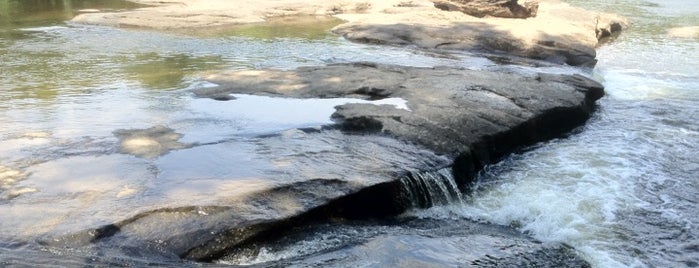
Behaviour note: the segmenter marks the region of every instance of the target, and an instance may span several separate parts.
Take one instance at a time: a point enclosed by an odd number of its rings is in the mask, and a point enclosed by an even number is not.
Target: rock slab
[[[315,128],[291,130],[278,134],[260,136],[248,141],[231,141],[226,148],[247,147],[259,153],[248,165],[256,178],[184,181],[171,186],[193,192],[193,196],[171,196],[180,200],[169,207],[154,205],[133,211],[119,220],[66,235],[49,235],[44,244],[70,248],[88,245],[109,247],[117,244],[120,250],[135,250],[198,261],[214,261],[242,245],[252,243],[262,238],[279,236],[291,227],[336,218],[362,219],[400,214],[412,206],[427,206],[431,204],[414,202],[405,180],[417,173],[448,169],[461,191],[468,191],[473,176],[485,165],[495,162],[518,148],[564,134],[585,122],[594,110],[595,101],[605,94],[600,84],[579,75],[523,74],[481,71],[445,67],[421,68],[360,62],[284,70],[238,71],[209,76],[208,80],[220,86],[195,90],[195,96],[216,99],[234,93],[290,98],[355,98],[368,100],[400,98],[407,102],[407,108],[392,105],[348,104],[337,106],[333,115],[334,125]],[[197,193],[196,189],[220,189],[229,190]]]

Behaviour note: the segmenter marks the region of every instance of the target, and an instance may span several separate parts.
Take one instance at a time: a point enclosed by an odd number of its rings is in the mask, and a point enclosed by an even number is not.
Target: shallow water
[[[57,223],[100,210],[127,214],[132,206],[146,207],[166,197],[173,201],[182,195],[201,195],[199,200],[207,200],[207,187],[222,186],[220,178],[240,178],[224,187],[232,192],[241,186],[260,187],[273,182],[255,180],[269,163],[253,158],[259,153],[251,141],[252,137],[327,124],[334,106],[359,99],[296,100],[240,95],[227,102],[193,98],[192,89],[210,86],[198,78],[212,72],[234,69],[273,68],[284,69],[337,62],[368,61],[417,66],[449,65],[477,69],[503,69],[519,72],[579,72],[572,68],[550,66],[542,63],[540,67],[502,66],[485,58],[468,54],[446,55],[430,54],[403,48],[368,46],[349,43],[325,31],[335,22],[329,22],[304,33],[302,26],[281,30],[264,26],[202,33],[162,33],[66,23],[80,9],[121,9],[134,7],[119,1],[0,1],[0,191],[0,264],[73,266],[94,263],[101,265],[195,265],[156,259],[140,251],[126,257],[103,248],[76,250],[38,247],[24,238],[55,230]],[[627,15],[634,21],[633,28],[599,50],[599,63],[593,75],[605,84],[608,96],[599,101],[599,110],[589,124],[571,136],[542,144],[489,168],[482,176],[474,194],[450,205],[411,213],[430,221],[446,221],[458,225],[472,219],[512,226],[541,241],[568,243],[596,267],[669,267],[696,266],[699,258],[698,229],[699,153],[699,47],[697,39],[675,39],[664,34],[671,27],[699,25],[698,7],[677,1],[651,2],[629,0],[612,3],[579,1],[573,3]],[[439,265],[453,265],[466,242],[456,228],[437,234],[400,224],[396,226],[338,226],[319,233],[327,236],[304,236],[286,246],[230,258],[229,262],[264,263],[291,257],[298,267],[334,260],[334,266],[377,266],[373,259],[397,265],[397,258]],[[182,135],[180,143],[192,146],[152,158],[141,158],[121,153],[115,131],[153,128],[164,125]],[[362,239],[333,240],[336,234]],[[389,104],[403,107],[404,101],[395,98]],[[424,249],[418,253],[410,250],[415,244]],[[95,219],[110,218],[99,214]]]

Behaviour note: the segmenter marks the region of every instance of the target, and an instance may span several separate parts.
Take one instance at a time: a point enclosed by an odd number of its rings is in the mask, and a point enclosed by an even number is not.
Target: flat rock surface
[[[13,216],[3,223],[3,230],[15,230],[13,234],[1,233],[22,240],[28,237],[41,237],[42,244],[59,247],[110,247],[116,245],[122,250],[199,260],[213,260],[221,257],[240,245],[312,220],[323,220],[329,217],[366,217],[396,214],[407,208],[402,179],[417,172],[427,172],[453,166],[455,181],[463,187],[481,166],[495,161],[519,147],[563,134],[583,123],[594,109],[594,101],[603,95],[602,86],[582,76],[562,75],[498,73],[441,67],[423,68],[365,63],[354,63],[302,68],[286,71],[272,70],[238,71],[209,77],[218,87],[195,90],[195,96],[219,99],[227,94],[238,93],[290,98],[334,98],[343,97],[370,100],[403,99],[404,105],[362,103],[338,105],[333,116],[337,124],[323,127],[293,129],[274,134],[202,144],[185,144],[178,142],[179,135],[166,127],[118,131],[114,134],[122,139],[119,152],[134,155],[114,154],[90,157],[76,156],[29,170],[32,185],[43,190],[33,195],[43,200],[61,199],[51,211],[35,213],[34,205],[17,198],[11,207],[3,206],[1,213]],[[45,172],[71,176],[71,167],[102,179],[73,181],[70,185],[55,184]],[[129,161],[131,166],[115,174],[104,174],[89,169],[91,161],[102,164]],[[163,173],[139,158],[154,158],[148,151],[156,152],[158,165],[163,166],[188,164],[179,169],[173,166]],[[225,159],[212,158],[218,150],[226,150]],[[125,148],[123,142],[134,138],[150,142],[134,142]],[[222,167],[229,171],[226,176],[215,175]],[[4,180],[17,175],[11,169]],[[138,189],[130,189],[127,185],[143,185]],[[237,105],[233,98],[223,104]],[[197,177],[186,176],[191,171],[197,172]]]
[[[259,1],[243,0],[239,1],[209,0],[175,1],[166,3],[150,0],[133,0],[135,2],[157,6],[116,13],[87,13],[76,16],[73,21],[83,23],[176,31],[188,28],[223,27],[228,25],[265,22],[270,19],[285,16],[334,16],[347,22],[337,27],[332,31],[352,41],[394,45],[413,45],[428,49],[448,49],[496,52],[575,65],[593,65],[601,29],[621,30],[626,24],[624,19],[613,15],[586,11],[554,0],[541,1],[535,18],[515,19],[487,17],[479,18],[457,11],[445,11],[436,7],[432,1],[425,0],[349,1],[332,0],[290,1]]]
[[[350,97],[367,99],[402,98],[407,101],[407,110],[389,105],[349,104],[336,107],[337,111],[333,116],[343,129],[351,131],[386,133],[422,145],[438,153],[455,157],[472,147],[484,138],[508,131],[552,110],[567,108],[588,110],[596,99],[602,96],[602,86],[592,80],[579,76],[551,75],[541,74],[530,77],[522,75],[449,68],[418,68],[367,63],[329,65],[321,67],[304,67],[291,71],[265,70],[236,72],[211,76],[207,79],[221,86],[215,88],[201,89],[195,93],[200,96],[213,98],[231,93],[259,94],[300,98],[319,97],[323,98]],[[537,134],[530,137],[521,137],[523,141],[534,138]]]
[[[338,26],[332,31],[354,41],[370,43],[396,45],[413,45],[429,49],[448,49],[495,52],[574,65],[593,65],[599,40],[597,35],[598,29],[612,29],[611,25],[618,25],[613,29],[619,32],[627,25],[624,19],[614,15],[591,12],[555,1],[541,1],[536,17],[524,19],[492,18],[493,17],[479,18],[457,12],[437,11],[428,8],[418,9],[408,12],[395,11],[381,17],[364,14],[345,14],[337,16],[349,22]]]

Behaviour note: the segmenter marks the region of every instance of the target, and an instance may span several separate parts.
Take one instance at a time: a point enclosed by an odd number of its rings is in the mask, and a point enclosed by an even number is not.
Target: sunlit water
[[[484,58],[460,55],[455,59],[398,48],[355,45],[327,33],[328,24],[309,33],[290,28],[291,33],[252,28],[223,33],[171,34],[75,24],[63,22],[84,8],[121,9],[134,7],[118,1],[55,1],[52,7],[7,0],[0,2],[0,206],[3,212],[23,210],[22,214],[0,214],[0,237],[15,237],[23,221],[32,221],[48,211],[35,204],[55,204],[64,201],[69,205],[53,207],[58,210],[71,210],[73,205],[94,201],[95,196],[70,196],[72,190],[128,196],[151,183],[152,179],[180,180],[190,177],[223,177],[241,174],[222,167],[224,161],[244,158],[253,152],[240,144],[250,137],[301,127],[312,127],[330,123],[329,117],[335,105],[359,100],[292,100],[240,95],[228,102],[194,98],[190,90],[211,85],[197,79],[207,73],[230,69],[289,68],[338,62],[369,61],[418,66],[448,65],[479,69],[509,68],[515,71],[576,72],[572,68],[500,66]],[[572,1],[581,5],[626,15],[634,22],[631,29],[611,44],[599,48],[599,63],[593,75],[605,84],[608,96],[599,101],[599,110],[588,124],[569,137],[547,142],[486,169],[474,193],[463,201],[412,214],[429,218],[466,218],[513,226],[539,240],[569,243],[596,267],[675,267],[699,265],[699,199],[699,72],[699,40],[671,38],[665,34],[670,27],[699,25],[699,7],[679,1],[647,2],[628,0],[611,4],[604,2]],[[115,130],[148,128],[158,125],[167,126],[182,134],[182,142],[203,144],[153,160],[136,158],[117,153]],[[400,226],[398,235],[387,236],[382,228],[362,227],[330,232],[362,237],[383,236],[385,241],[370,248],[417,246],[460,248],[467,242],[455,238],[436,241]],[[237,262],[256,263],[282,259],[339,246],[333,237],[309,237],[291,248],[265,250]],[[0,240],[0,256],[33,263],[19,253],[25,245]],[[409,253],[404,256],[451,265],[448,252],[433,251],[431,258]],[[83,265],[86,260],[77,256],[93,253],[61,252],[64,265]],[[52,263],[53,253],[44,252],[34,255],[38,264]],[[109,260],[105,263],[148,263],[148,259]],[[182,169],[181,161],[194,161],[196,168]],[[405,102],[395,98],[388,103],[402,108]],[[134,205],[146,203],[148,196],[132,201]],[[103,182],[94,184],[94,177],[103,178]],[[70,7],[55,3],[73,3]]]

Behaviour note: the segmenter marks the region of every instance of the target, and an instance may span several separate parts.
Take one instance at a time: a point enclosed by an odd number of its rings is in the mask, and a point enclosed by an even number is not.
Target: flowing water
[[[115,204],[99,200],[103,193],[127,197],[157,181],[197,177],[254,176],[220,167],[229,159],[250,159],[245,143],[249,137],[296,128],[327,124],[335,105],[359,100],[291,100],[239,95],[234,108],[224,102],[193,98],[191,89],[210,86],[198,78],[210,72],[262,68],[289,68],[338,62],[369,61],[417,66],[449,65],[478,69],[510,69],[514,71],[577,72],[574,68],[501,66],[485,58],[463,54],[445,57],[399,48],[368,46],[349,43],[327,32],[337,21],[314,22],[285,27],[264,25],[223,31],[171,34],[75,24],[65,21],[85,9],[117,10],[136,7],[128,2],[101,0],[46,1],[0,0],[0,228],[0,264],[77,266],[97,262],[106,265],[145,264],[154,260],[110,258],[87,252],[54,252],[44,249],[34,250],[13,238],[40,231],[23,228],[27,222],[45,221],[32,225],[48,229],[56,218],[49,213],[74,210],[90,202],[111,210]],[[251,264],[297,258],[291,265],[320,265],[333,259],[333,266],[376,266],[378,262],[407,265],[395,259],[439,266],[455,266],[472,242],[499,243],[489,236],[463,238],[465,234],[490,232],[490,227],[458,229],[472,220],[511,226],[540,241],[567,243],[595,267],[699,267],[699,70],[699,38],[672,38],[665,33],[672,27],[699,26],[699,6],[680,1],[576,1],[572,4],[625,15],[633,21],[632,28],[598,51],[599,63],[592,74],[606,86],[607,96],[599,101],[599,110],[586,126],[570,136],[538,145],[484,170],[472,194],[464,196],[454,190],[447,172],[412,175],[409,180],[415,195],[439,191],[440,196],[425,197],[424,202],[438,207],[410,212],[422,220],[404,223],[321,226],[313,232],[303,232],[283,247],[268,246],[227,258],[222,262]],[[182,143],[223,145],[186,148],[158,159],[136,158],[116,153],[115,130],[148,128],[161,124],[183,134]],[[134,197],[134,204],[148,204],[150,196]],[[436,223],[445,227],[439,230],[423,227]],[[183,170],[183,160],[198,168]],[[404,105],[401,99],[392,99],[389,104]],[[253,170],[254,162],[239,164]]]
[[[503,162],[488,168],[481,177],[476,190],[463,205],[436,208],[417,213],[429,217],[442,217],[450,213],[500,224],[517,226],[520,230],[542,241],[562,241],[576,248],[596,267],[699,267],[699,35],[692,38],[675,38],[667,35],[669,28],[699,25],[699,6],[683,1],[625,1],[605,2],[575,1],[582,6],[625,15],[632,20],[632,28],[612,43],[601,47],[598,54],[599,62],[593,74],[606,86],[607,96],[599,101],[599,111],[580,132],[565,138],[538,145],[530,151],[515,155]]]

